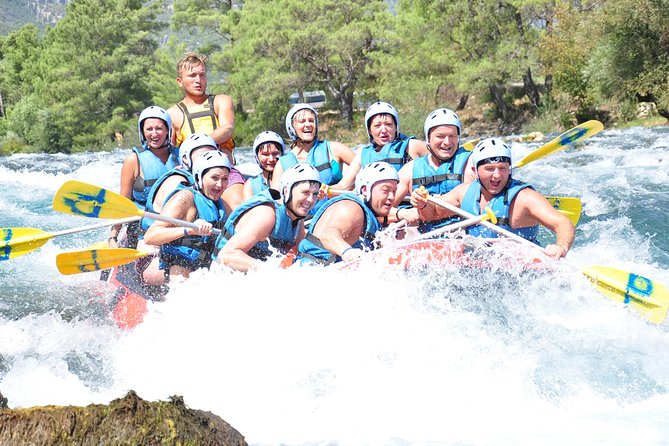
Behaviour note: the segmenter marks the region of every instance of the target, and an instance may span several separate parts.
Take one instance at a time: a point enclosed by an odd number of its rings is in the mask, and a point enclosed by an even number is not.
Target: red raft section
[[[415,267],[421,267],[439,265],[467,268],[489,268],[493,267],[520,268],[527,270],[537,270],[541,271],[552,270],[552,266],[534,253],[524,251],[518,255],[502,255],[503,252],[493,250],[490,246],[486,247],[480,243],[475,244],[469,243],[464,239],[428,239],[408,243],[372,252],[375,261],[407,269]]]
[[[108,284],[112,286],[114,290],[111,298],[109,302],[109,306],[112,312],[112,316],[118,327],[122,329],[132,329],[142,322],[147,312],[147,305],[149,301],[162,301],[166,290],[161,287],[150,287],[145,285],[142,281],[140,275],[137,271],[133,263],[111,269],[106,280]]]

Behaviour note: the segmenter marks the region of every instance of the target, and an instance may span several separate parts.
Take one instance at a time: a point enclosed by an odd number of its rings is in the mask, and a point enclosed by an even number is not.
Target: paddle
[[[145,211],[136,206],[130,199],[109,190],[75,180],[71,180],[64,183],[57,192],[53,200],[53,208],[60,212],[97,218],[118,218],[124,216],[145,217],[197,230],[199,227],[194,223]],[[217,235],[222,231],[213,227],[212,234]]]
[[[139,217],[133,216],[103,223],[59,231],[53,233],[34,228],[6,228],[0,229],[0,261],[17,257],[28,253],[41,247],[49,240],[54,237],[92,230],[104,227],[133,222],[139,220]]]
[[[94,271],[102,270],[129,263],[143,257],[150,255],[150,253],[133,249],[125,248],[103,248],[98,249],[75,251],[62,253],[57,255],[56,260],[57,267],[61,274],[68,275]]]
[[[526,156],[512,166],[514,168],[518,168],[565,148],[571,144],[578,142],[593,136],[603,130],[603,124],[596,120],[590,120],[575,127],[563,133],[546,144],[543,145]]]
[[[593,136],[603,130],[603,124],[596,120],[590,120],[575,127],[563,133],[546,144],[541,146],[512,166],[515,168],[521,167],[524,165],[537,160],[557,151],[562,150],[572,144],[583,140]],[[468,151],[472,151],[476,145],[481,139],[479,138],[463,143],[461,147]]]
[[[449,232],[453,232],[457,230],[478,224],[484,221],[489,221],[493,224],[497,225],[497,218],[491,208],[487,207],[485,209],[485,213],[478,216],[473,216],[465,220],[458,222],[449,224],[444,226],[422,234],[413,241],[431,238]]]
[[[373,250],[374,254],[385,252],[393,252],[398,248],[415,244],[416,242],[423,241],[430,239],[448,232],[453,232],[460,229],[479,224],[483,221],[490,221],[496,224],[497,220],[496,216],[490,207],[486,207],[483,214],[469,218],[460,222],[452,223],[420,235],[404,243]],[[342,263],[337,268],[344,269],[361,262],[361,257],[351,261]],[[400,228],[392,228],[392,225],[397,225],[398,221],[388,226],[384,231],[394,231]]]
[[[633,273],[605,266],[594,265],[583,268],[563,258],[562,261],[581,271],[595,285],[597,290],[608,297],[632,306],[653,323],[659,324],[665,319],[669,306],[669,289],[660,283]],[[544,252],[541,247],[518,235],[482,219],[480,224],[500,234],[534,249]],[[428,195],[427,200],[436,205],[450,210],[464,217],[471,218],[476,216],[444,201]]]
[[[549,201],[554,208],[569,218],[573,225],[576,226],[579,222],[582,210],[582,203],[580,199],[576,197],[568,197],[546,196],[545,198]],[[327,197],[337,196],[350,191],[338,189],[333,189],[327,188]],[[409,202],[410,197],[408,196],[404,198],[403,202]]]
[[[546,196],[546,198],[555,209],[569,218],[569,219],[576,228],[582,212],[582,203],[580,199],[576,197],[564,197]]]

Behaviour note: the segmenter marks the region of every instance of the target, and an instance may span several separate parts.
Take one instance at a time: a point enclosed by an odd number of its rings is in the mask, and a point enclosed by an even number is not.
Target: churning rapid
[[[491,268],[414,268],[406,272],[368,259],[355,270],[316,267],[281,270],[271,260],[262,270],[245,275],[219,269],[196,272],[186,284],[175,285],[164,303],[151,303],[145,321],[132,331],[121,331],[110,318],[104,302],[110,291],[95,272],[63,277],[55,267],[55,255],[107,238],[108,229],[55,238],[38,250],[0,263],[0,390],[12,407],[105,403],[133,389],[144,399],[155,400],[181,394],[189,407],[215,412],[239,430],[251,444],[415,444],[574,445],[667,444],[669,437],[669,323],[655,326],[632,310],[599,294],[575,266],[608,265],[669,285],[669,127],[605,131],[589,140],[514,171],[514,177],[533,184],[546,195],[581,197],[584,206],[569,264],[557,263],[552,271],[527,270],[501,253],[491,253]],[[128,151],[71,155],[18,155],[0,159],[0,210],[3,227],[31,227],[53,232],[97,222],[52,211],[51,200],[62,183],[72,178],[117,191],[122,160]],[[540,144],[513,144],[514,160],[520,159]],[[527,255],[517,245],[505,243],[515,257]]]

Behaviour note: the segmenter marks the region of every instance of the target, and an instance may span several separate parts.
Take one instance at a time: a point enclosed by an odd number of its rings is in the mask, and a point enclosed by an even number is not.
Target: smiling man
[[[445,194],[460,184],[472,182],[475,178],[469,159],[471,153],[460,147],[461,122],[457,114],[451,110],[444,108],[440,108],[431,112],[427,117],[424,124],[424,132],[428,150],[427,154],[405,164],[399,172],[400,178],[395,204],[399,205],[404,197],[413,190],[422,186],[431,194]],[[419,225],[419,230],[424,233],[452,222],[453,218],[446,218]],[[412,215],[405,212],[397,215],[402,216]]]
[[[553,208],[546,198],[527,184],[512,178],[511,159],[511,151],[507,144],[497,138],[487,138],[477,144],[471,156],[471,161],[476,177],[476,181],[458,186],[441,198],[445,201],[475,215],[480,215],[483,209],[490,207],[497,216],[499,226],[537,244],[539,225],[544,226],[556,234],[556,242],[546,246],[543,252],[554,258],[564,257],[574,242],[574,227],[568,218]],[[423,189],[415,189],[411,197],[411,202],[418,210],[421,219],[431,221],[451,216],[454,212],[427,201],[427,191]],[[498,233],[483,226],[477,225],[468,228],[468,234],[487,238],[498,238]]]
[[[354,192],[345,193],[327,201],[316,213],[311,222],[307,235],[299,244],[297,257],[300,263],[316,263],[325,265],[341,261],[351,261],[359,257],[364,249],[373,249],[375,235],[381,228],[392,208],[399,177],[393,166],[385,162],[374,162],[361,169],[356,178]]]
[[[254,268],[273,254],[273,249],[284,255],[304,237],[304,220],[316,203],[321,181],[320,175],[317,169],[307,163],[299,163],[285,171],[281,178],[280,195],[281,203],[277,203],[273,195],[274,189],[266,189],[241,204],[230,216],[217,240],[218,262],[236,270],[245,272]]]

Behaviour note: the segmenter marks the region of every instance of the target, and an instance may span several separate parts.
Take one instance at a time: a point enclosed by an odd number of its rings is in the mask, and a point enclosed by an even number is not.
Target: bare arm
[[[397,191],[396,192],[394,206],[400,205],[405,197],[411,192],[413,177],[413,160],[406,164],[400,169],[399,174],[400,179],[398,185]]]
[[[355,202],[351,200],[342,200],[330,206],[320,218],[314,231],[314,235],[320,239],[325,249],[336,255],[341,256],[343,252],[357,242],[362,235],[365,218],[364,213],[360,206]]]
[[[191,222],[195,220],[197,213],[192,192],[188,190],[181,190],[170,198],[161,211],[161,215]],[[174,225],[166,222],[156,220],[148,229],[145,234],[144,240],[147,244],[160,246],[185,236],[184,230],[189,235],[202,234],[195,230]]]
[[[431,202],[427,201],[428,193],[424,188],[418,188],[413,191],[411,197],[411,204],[417,209],[421,219],[424,221],[431,221],[456,215],[455,213],[442,206],[439,206]],[[457,207],[461,206],[462,198],[468,187],[468,184],[460,184],[445,195],[435,197]]]
[[[235,227],[235,233],[227,242],[219,254],[218,262],[236,270],[245,272],[257,267],[260,261],[249,256],[247,253],[250,250],[259,242],[267,240],[272,231],[276,221],[274,208],[270,205],[261,205],[253,208],[248,211],[240,218]]]
[[[360,154],[357,154],[352,160],[349,164],[348,168],[345,170],[344,175],[341,181],[336,184],[331,186],[331,188],[336,189],[352,190],[354,186],[355,182],[355,178],[361,167],[360,165],[361,161]]]
[[[272,176],[270,187],[278,191],[280,190],[280,180],[284,170],[280,161],[276,163]]]
[[[574,226],[568,218],[553,208],[543,195],[536,191],[528,188],[521,191],[515,199],[511,209],[512,223],[513,227],[526,227],[538,223],[555,233],[556,237],[555,243],[547,245],[544,250],[547,255],[556,258],[564,257],[571,247],[574,241],[575,233]],[[516,209],[520,210],[520,216],[512,215]]]
[[[172,144],[176,146],[177,140],[177,135],[180,131],[184,119],[182,111],[178,107],[177,105],[172,105],[167,111],[172,121],[172,127],[173,131],[171,140]],[[181,160],[178,161],[181,163]]]
[[[413,160],[428,153],[427,145],[424,141],[416,139],[410,139],[407,149],[409,155]]]
[[[120,194],[125,197],[131,199],[133,198],[132,193],[134,180],[140,175],[139,161],[136,152],[131,152],[124,160],[121,171],[120,188]]]
[[[340,142],[330,141],[330,146],[333,155],[337,161],[340,165],[345,163],[350,166],[354,159],[356,154],[351,148]]]
[[[473,165],[471,155],[468,159],[463,172],[463,179],[462,183],[467,184],[468,184],[476,180],[476,173]]]
[[[253,191],[252,182],[250,181],[246,181],[243,186],[243,190],[242,197],[243,201],[246,201],[248,199],[253,196]]]
[[[219,127],[208,135],[214,139],[216,143],[220,145],[233,138],[235,118],[232,98],[229,96],[220,94],[215,96],[214,101],[214,109],[219,122]]]

